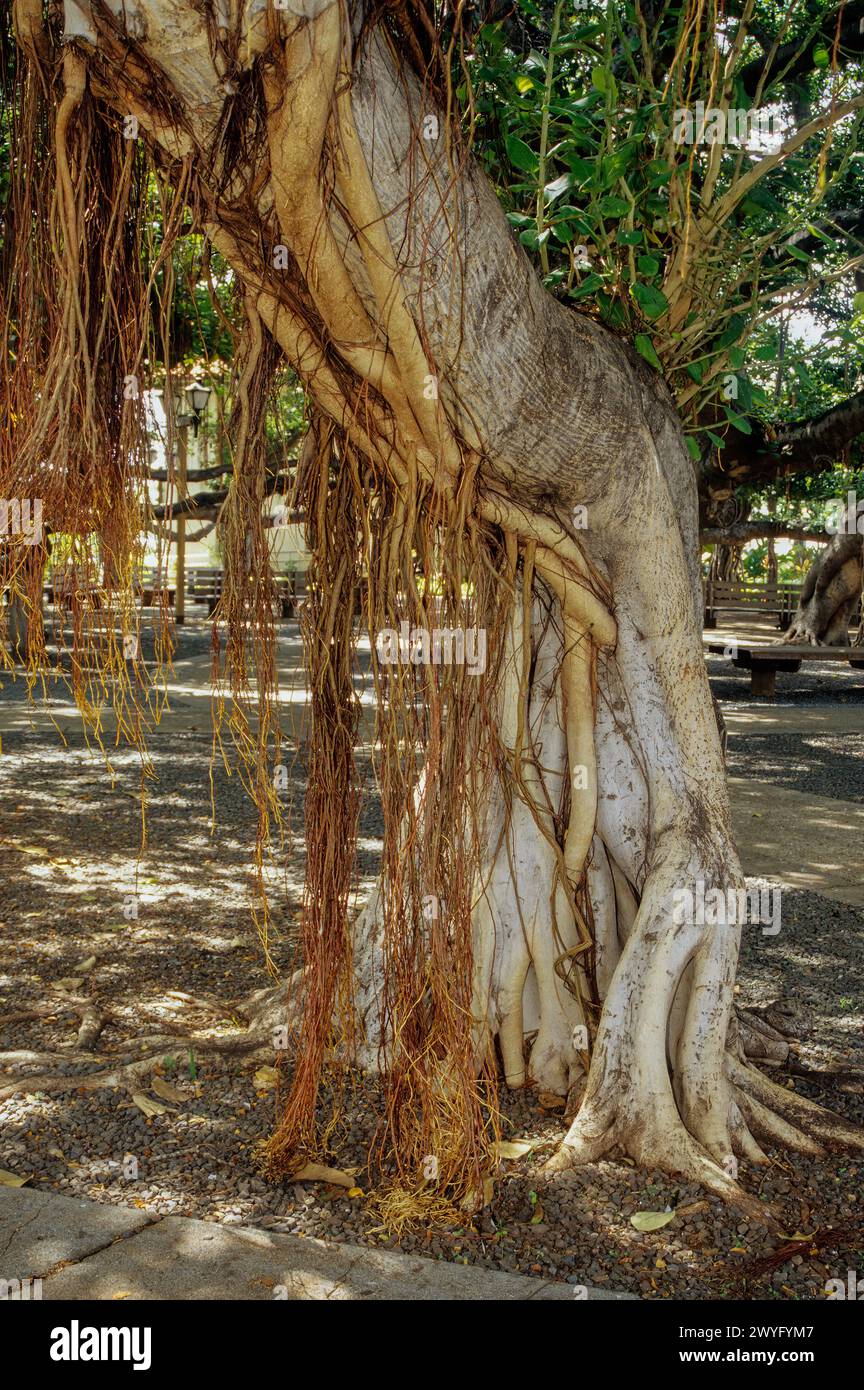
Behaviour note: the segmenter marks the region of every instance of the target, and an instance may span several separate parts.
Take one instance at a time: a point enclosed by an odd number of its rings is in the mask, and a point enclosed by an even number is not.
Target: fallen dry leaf
[[[708,1208],[708,1201],[700,1200],[683,1207],[677,1209],[677,1214],[682,1217],[692,1215]]]
[[[354,1187],[353,1175],[344,1170],[340,1170],[321,1165],[311,1163],[306,1165],[297,1172],[291,1175],[291,1181],[317,1181],[330,1183],[350,1189]]]
[[[96,955],[92,955],[72,967],[75,975],[85,975],[93,969],[97,961]]]
[[[538,1096],[538,1102],[541,1107],[546,1110],[563,1110],[567,1103],[566,1098],[550,1092],[541,1092]]]
[[[254,1088],[258,1091],[265,1091],[273,1088],[277,1084],[278,1078],[278,1073],[277,1069],[271,1066],[262,1066],[255,1073],[253,1079]]]
[[[525,1140],[519,1141],[505,1141],[501,1140],[492,1145],[492,1151],[497,1157],[514,1160],[525,1156],[531,1152],[535,1146],[534,1142]]]
[[[642,1232],[650,1232],[660,1229],[672,1221],[676,1214],[674,1211],[639,1211],[630,1216],[630,1221],[634,1228]]]
[[[30,1180],[29,1176],[21,1177],[4,1169],[0,1169],[0,1186],[15,1188],[23,1186]]]
[[[169,1083],[158,1076],[151,1077],[151,1087],[154,1092],[164,1100],[178,1102],[183,1102],[186,1098],[183,1093]]]
[[[132,1101],[148,1118],[166,1113],[168,1113],[168,1107],[161,1104],[145,1094],[140,1092],[132,1094]]]
[[[491,1204],[494,1192],[494,1180],[490,1174],[483,1177],[482,1190],[475,1188],[469,1191],[460,1203],[461,1209],[470,1212],[475,1212]]]

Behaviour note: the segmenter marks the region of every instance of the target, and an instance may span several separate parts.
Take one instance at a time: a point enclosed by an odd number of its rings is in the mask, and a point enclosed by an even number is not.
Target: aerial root
[[[743,1132],[814,1157],[822,1157],[825,1151],[822,1146],[808,1135],[791,1124],[779,1114],[771,1110],[741,1089],[738,1093],[737,1104],[746,1123]]]

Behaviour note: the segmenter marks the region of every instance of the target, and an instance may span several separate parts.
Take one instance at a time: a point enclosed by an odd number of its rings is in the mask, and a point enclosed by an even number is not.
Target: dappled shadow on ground
[[[3,1013],[49,1001],[52,1013],[7,1026],[0,1048],[70,1055],[79,1019],[62,1005],[67,990],[91,994],[113,1010],[96,1050],[124,1058],[123,1043],[172,1018],[171,991],[186,991],[225,1007],[224,1030],[240,1030],[229,1004],[269,981],[250,917],[255,813],[236,778],[213,769],[216,827],[212,828],[207,634],[202,627],[184,633],[171,682],[176,709],[150,743],[156,778],[148,787],[147,838],[141,843],[140,766],[133,751],[112,750],[113,779],[70,716],[65,748],[44,718],[31,725],[17,692],[0,691],[3,901],[0,905],[0,989]],[[175,1091],[160,1113],[146,1114],[127,1087],[15,1098],[4,1105],[0,1165],[58,1190],[147,1210],[261,1225],[639,1292],[649,1297],[734,1296],[747,1261],[770,1247],[772,1238],[694,1186],[611,1162],[547,1180],[539,1169],[566,1129],[563,1118],[533,1089],[501,1096],[505,1137],[526,1137],[537,1146],[529,1159],[500,1166],[490,1207],[451,1229],[386,1236],[367,1200],[337,1187],[265,1183],[257,1174],[253,1151],[274,1125],[274,1093],[245,1058],[199,1058],[179,1041],[167,1047],[155,1076]],[[740,1000],[758,1007],[777,997],[796,997],[811,1007],[822,1055],[859,1053],[864,1005],[862,915],[814,894],[786,891],[779,936],[744,929]],[[862,1183],[857,1165],[840,1156],[817,1163],[796,1158],[761,1177],[744,1175],[751,1188],[782,1204],[789,1231],[843,1222]],[[295,960],[304,857],[299,837],[306,773],[303,751],[287,748],[286,817],[296,836],[267,867],[273,906],[271,951],[282,971]],[[372,1077],[351,1077],[332,1156],[367,1193],[366,1155],[381,1114],[379,1085]],[[808,1253],[759,1286],[759,1296],[815,1297],[861,1247],[838,1237],[837,1267]],[[367,887],[380,856],[381,822],[367,741],[357,761],[364,787],[358,884]],[[299,736],[304,701],[297,632],[280,631],[279,648],[291,726]],[[670,1205],[681,1214],[666,1232],[647,1236],[632,1228],[632,1212]],[[852,1118],[864,1118],[860,1095],[826,1095]],[[760,747],[757,728],[756,758],[788,759],[784,745]],[[817,741],[816,776],[828,764]],[[151,1103],[159,1099],[147,1077],[141,1083]],[[809,744],[801,743],[801,756],[811,770]]]

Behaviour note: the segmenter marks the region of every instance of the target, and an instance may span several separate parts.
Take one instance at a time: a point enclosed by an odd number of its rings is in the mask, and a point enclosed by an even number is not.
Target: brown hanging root
[[[339,1073],[328,1068],[329,1053],[338,1035],[349,1045],[353,1017],[350,998],[350,944],[348,928],[348,899],[352,881],[359,802],[354,757],[359,708],[353,689],[353,619],[358,575],[356,569],[359,490],[356,471],[346,454],[332,486],[331,467],[336,438],[333,426],[314,416],[302,452],[296,492],[306,500],[307,538],[312,554],[307,605],[303,616],[303,633],[311,701],[313,737],[310,744],[306,806],[307,860],[301,935],[304,968],[298,984],[299,997],[291,1000],[303,1030],[294,1040],[294,1072],[280,1126],[262,1154],[264,1169],[275,1176],[296,1170],[306,1157],[326,1148],[338,1113]],[[334,1113],[321,1131],[315,1109],[325,1072],[332,1076]]]
[[[123,642],[128,638],[137,651],[138,619],[132,588],[132,570],[142,524],[138,493],[146,460],[139,437],[140,403],[123,400],[123,386],[142,357],[143,323],[148,307],[141,277],[141,215],[146,180],[116,122],[97,107],[89,93],[85,60],[73,45],[63,49],[60,103],[54,105],[54,59],[42,21],[42,5],[17,0],[13,17],[22,47],[10,101],[12,164],[5,218],[9,231],[0,300],[0,319],[6,341],[0,359],[0,397],[7,426],[0,444],[0,495],[40,501],[44,533],[41,544],[4,546],[3,578],[13,604],[0,612],[0,630],[11,612],[29,634],[0,659],[8,670],[18,658],[31,700],[38,685],[47,696],[52,678],[67,683],[82,717],[83,734],[105,751],[107,709],[117,723],[111,737],[137,748],[141,760],[142,790],[153,771],[144,745],[145,727],[159,712],[159,668],[166,655],[164,639],[157,637],[157,671],[152,675]],[[44,569],[50,557],[65,589],[66,620],[57,602],[50,635],[43,620]],[[49,663],[48,639],[59,649],[56,665]]]
[[[35,64],[48,64],[52,58],[44,27],[42,0],[13,0],[13,19],[16,42],[28,52]]]
[[[258,812],[255,851],[256,891],[252,911],[270,973],[279,975],[270,955],[268,898],[264,876],[264,862],[275,828],[280,845],[283,839],[283,818],[271,768],[279,759],[278,688],[273,613],[277,598],[264,526],[265,480],[267,464],[266,406],[278,360],[275,344],[265,333],[252,295],[246,296],[245,321],[238,357],[239,370],[232,432],[234,439],[232,481],[218,523],[224,567],[223,591],[214,619],[213,676],[213,751],[230,771],[223,747],[223,735],[227,732],[236,752],[239,775]],[[220,628],[225,632],[224,658],[218,635]],[[250,676],[254,671],[255,693],[251,691]]]

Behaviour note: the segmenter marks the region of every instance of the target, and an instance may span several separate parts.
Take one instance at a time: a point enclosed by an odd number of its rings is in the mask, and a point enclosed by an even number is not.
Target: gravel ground
[[[864,801],[864,733],[761,733],[749,732],[745,735],[730,732],[727,747],[727,767],[730,776],[746,777],[803,793],[860,803]]]
[[[124,1205],[400,1249],[439,1258],[633,1291],[651,1298],[821,1298],[826,1280],[864,1269],[864,1161],[782,1155],[766,1173],[741,1168],[742,1184],[779,1212],[790,1246],[693,1185],[610,1160],[549,1179],[538,1170],[566,1129],[560,1112],[544,1109],[535,1090],[502,1097],[505,1137],[530,1140],[536,1147],[527,1157],[500,1165],[491,1206],[459,1228],[387,1236],[368,1198],[318,1184],[266,1183],[256,1174],[254,1146],[272,1130],[275,1093],[255,1091],[255,1064],[242,1058],[199,1061],[180,1044],[164,1054],[160,1074],[177,1092],[162,1114],[146,1116],[125,1087],[13,1098],[0,1107],[0,1165],[42,1187]],[[96,1046],[118,1060],[136,1056],[123,1043],[188,1017],[170,990],[224,1003],[224,1035],[236,1030],[229,1003],[269,982],[249,916],[253,817],[236,778],[215,777],[218,830],[210,832],[209,740],[204,730],[161,731],[152,743],[155,771],[146,848],[140,853],[139,772],[132,754],[114,754],[115,789],[100,757],[73,733],[65,750],[51,730],[42,728],[4,735],[0,780],[4,816],[0,838],[4,893],[0,913],[0,1014],[53,1002],[50,1016],[9,1023],[0,1035],[3,1050],[70,1052],[78,1022],[63,1005],[64,989],[91,992],[117,1015]],[[812,1011],[815,1058],[864,1063],[864,914],[811,893],[784,891],[781,933],[771,938],[754,926],[744,930],[739,1002],[752,1008],[791,996]],[[831,735],[789,746],[747,738],[758,760],[776,758],[785,784],[816,792],[833,794],[828,760]],[[332,1161],[357,1170],[356,1186],[367,1193],[366,1154],[379,1112],[376,1084],[357,1077]],[[297,847],[283,865],[284,892],[277,901],[270,949],[282,971],[293,963],[302,866]],[[381,831],[370,768],[364,765],[361,888],[374,873]],[[786,1084],[864,1123],[862,1093],[789,1077]],[[780,700],[826,700],[824,676],[779,677],[798,686],[779,691]],[[830,673],[830,699],[864,695],[861,673]],[[635,1210],[677,1212],[659,1232],[639,1233],[629,1221]],[[183,657],[206,650],[209,637],[204,626],[183,633]],[[843,741],[860,793],[864,747],[858,738]],[[714,685],[733,685],[736,705],[747,702],[746,682],[724,672]],[[303,766],[298,761],[290,777],[296,815],[302,800]],[[283,631],[282,656],[293,660],[297,633]],[[5,1076],[35,1070],[22,1058]],[[96,1068],[64,1061],[68,1075]],[[21,698],[6,685],[0,702]],[[123,911],[137,897],[138,917]]]

